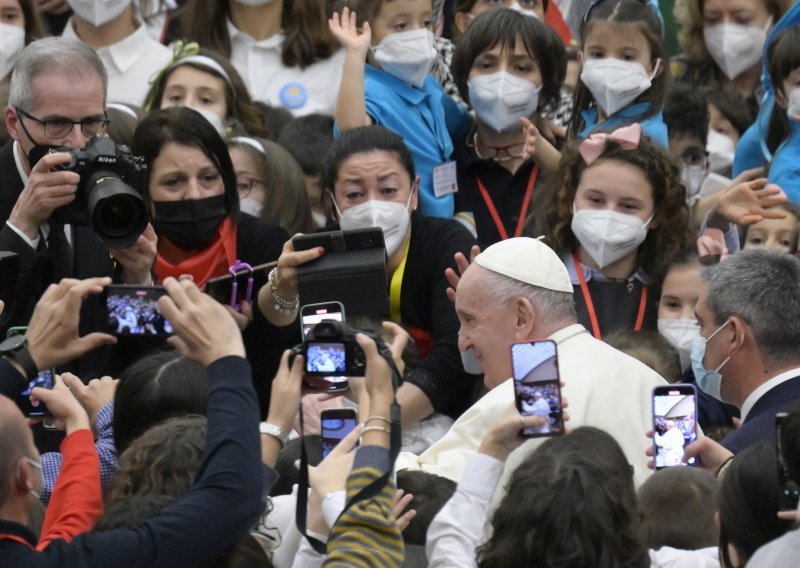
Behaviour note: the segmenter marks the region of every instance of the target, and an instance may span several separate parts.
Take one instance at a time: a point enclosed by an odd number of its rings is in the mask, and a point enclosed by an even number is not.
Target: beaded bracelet
[[[285,315],[290,315],[299,309],[299,295],[296,295],[293,299],[289,300],[279,295],[275,282],[277,271],[277,267],[271,270],[268,276],[268,282],[274,303],[273,307],[276,311]]]

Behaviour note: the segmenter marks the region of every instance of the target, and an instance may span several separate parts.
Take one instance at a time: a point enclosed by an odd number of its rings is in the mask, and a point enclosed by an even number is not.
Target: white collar
[[[229,18],[226,21],[229,36],[232,42],[239,41],[249,46],[254,46],[281,50],[285,39],[284,34],[279,32],[263,40],[259,41],[256,40],[251,36],[236,27]]]
[[[795,367],[771,378],[760,385],[748,395],[741,407],[741,419],[743,423],[746,420],[747,416],[759,399],[772,389],[783,383],[800,375],[800,367]]]
[[[102,47],[96,50],[99,55],[107,54],[121,73],[125,73],[139,61],[144,55],[149,44],[154,41],[150,37],[147,31],[147,27],[137,20],[137,27],[134,32],[118,42],[111,45]],[[62,36],[69,38],[80,40],[74,28],[73,19],[71,16],[65,26]]]
[[[18,172],[23,183],[23,185],[27,184],[29,176],[25,171],[23,163],[20,154],[22,153],[22,149],[20,144],[18,140],[14,140],[13,145],[13,153],[14,159]]]

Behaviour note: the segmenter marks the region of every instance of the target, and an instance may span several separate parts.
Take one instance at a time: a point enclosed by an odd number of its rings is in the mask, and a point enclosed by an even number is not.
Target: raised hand
[[[445,271],[445,275],[450,285],[446,292],[449,299],[454,303],[456,291],[460,278],[475,258],[481,251],[479,245],[472,245],[470,252],[470,257],[468,261],[466,257],[462,252],[457,252],[454,257],[458,270],[457,272],[451,268],[447,268]]]
[[[769,208],[789,202],[786,194],[776,185],[767,183],[767,178],[758,178],[751,181],[741,183],[731,186],[722,193],[714,210],[714,217],[720,216],[728,221],[738,225],[750,225],[758,222],[766,218],[777,219],[785,218],[787,214],[783,210]]]
[[[371,30],[368,22],[365,21],[361,31],[357,29],[357,19],[355,11],[351,12],[349,8],[345,7],[340,18],[338,12],[334,12],[329,22],[329,27],[333,35],[347,51],[360,54],[365,58],[368,51],[371,45]]]

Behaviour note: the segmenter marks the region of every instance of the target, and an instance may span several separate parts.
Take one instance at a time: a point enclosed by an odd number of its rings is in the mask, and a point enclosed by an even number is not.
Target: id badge
[[[456,164],[453,160],[435,167],[433,171],[433,182],[434,192],[436,197],[442,197],[453,193],[458,192]]]

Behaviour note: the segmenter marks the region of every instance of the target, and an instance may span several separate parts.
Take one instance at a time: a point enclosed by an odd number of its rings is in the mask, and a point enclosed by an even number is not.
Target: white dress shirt
[[[139,24],[137,29],[131,35],[112,45],[99,48],[97,52],[104,64],[108,74],[108,101],[127,103],[142,106],[150,87],[149,80],[172,60],[172,53],[170,49],[151,38],[145,25]],[[66,37],[80,40],[74,28],[73,19],[69,18],[62,35]]]
[[[335,110],[344,61],[345,52],[342,48],[327,59],[316,62],[304,69],[297,67],[285,67],[281,57],[285,35],[278,33],[260,42],[236,28],[229,19],[227,24],[232,46],[231,62],[243,78],[252,98],[274,107],[284,107],[296,116],[318,113],[332,116]]]

